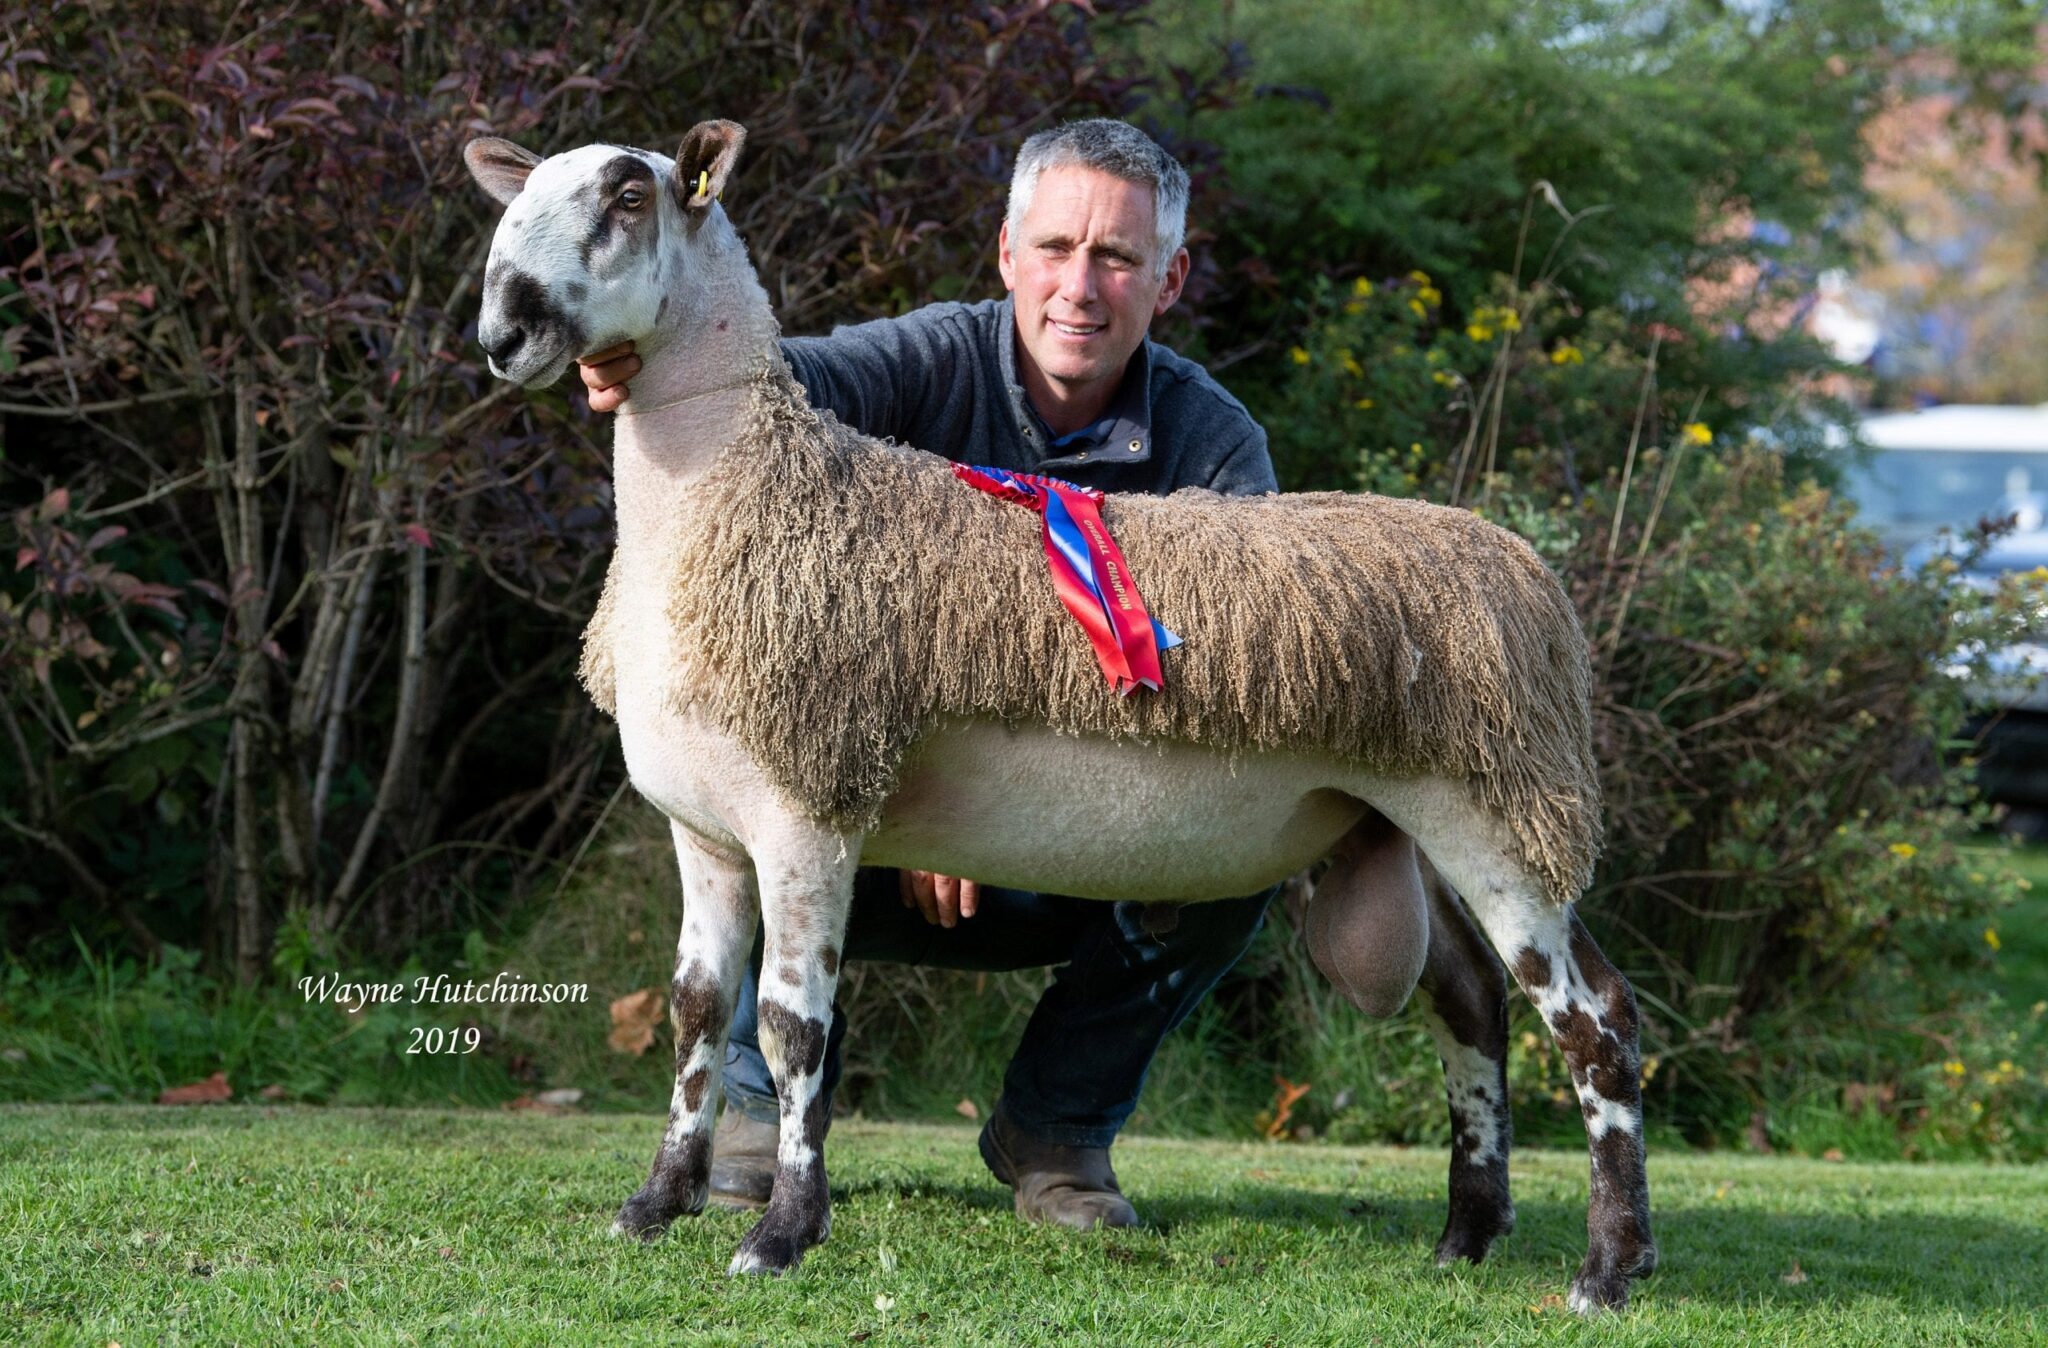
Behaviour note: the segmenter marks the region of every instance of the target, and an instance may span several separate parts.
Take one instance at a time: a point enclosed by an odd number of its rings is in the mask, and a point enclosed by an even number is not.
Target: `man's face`
[[[1160,275],[1153,188],[1085,167],[1069,166],[1045,170],[1038,179],[1029,209],[1014,233],[1006,221],[1000,238],[999,259],[1002,279],[1013,292],[1023,374],[1029,388],[1034,369],[1064,402],[1112,394],[1129,360],[1145,336],[1152,318],[1165,312],[1177,299],[1188,269],[1188,254],[1181,248]]]

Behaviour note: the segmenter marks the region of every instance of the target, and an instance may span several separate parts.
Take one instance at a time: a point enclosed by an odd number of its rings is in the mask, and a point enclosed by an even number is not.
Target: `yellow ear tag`
[[[700,171],[694,195],[701,197],[708,194],[708,171]]]

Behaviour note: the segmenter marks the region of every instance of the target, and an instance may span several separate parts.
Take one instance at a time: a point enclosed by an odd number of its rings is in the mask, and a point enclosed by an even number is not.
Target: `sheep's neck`
[[[615,429],[614,488],[622,553],[643,545],[661,551],[659,540],[678,529],[689,504],[689,488],[710,469],[738,433],[754,375],[781,358],[777,341],[780,332],[767,298],[736,234],[717,208],[688,246],[690,258],[670,257],[665,271],[675,285],[653,332],[635,340],[643,368],[633,379]]]

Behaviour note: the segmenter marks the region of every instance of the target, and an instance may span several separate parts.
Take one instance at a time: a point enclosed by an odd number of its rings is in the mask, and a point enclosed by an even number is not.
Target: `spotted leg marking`
[[[663,1233],[676,1217],[701,1213],[706,1198],[719,1073],[735,998],[754,933],[757,909],[751,870],[743,857],[711,851],[679,826],[671,826],[684,888],[684,915],[671,991],[676,1075],[667,1125],[646,1183],[622,1206],[611,1230],[650,1241]]]
[[[1654,1272],[1658,1254],[1651,1234],[1643,1139],[1638,1012],[1632,988],[1601,952],[1575,912],[1554,911],[1555,922],[1533,931],[1511,962],[1517,981],[1535,1004],[1564,1052],[1586,1123],[1591,1159],[1591,1196],[1588,1215],[1589,1253],[1571,1288],[1568,1304],[1582,1315],[1626,1304],[1629,1279]]]
[[[1440,778],[1376,783],[1367,798],[1410,834],[1457,893],[1551,1030],[1571,1071],[1587,1127],[1591,1172],[1587,1255],[1571,1285],[1567,1303],[1582,1315],[1626,1305],[1630,1279],[1653,1272],[1658,1256],[1651,1234],[1643,1143],[1637,1011],[1633,991],[1567,907],[1553,903],[1541,885],[1515,860],[1508,828],[1478,806],[1464,786]]]
[[[757,1224],[742,1241],[730,1265],[729,1273],[782,1273],[797,1267],[807,1249],[826,1240],[830,1227],[829,1195],[822,1153],[829,1105],[823,1091],[823,1065],[859,843],[841,846],[836,838],[795,866],[761,864],[764,949],[759,981],[758,1027],[761,1049],[775,1080],[781,1115],[777,1167],[770,1201]]]
[[[1451,1129],[1447,1222],[1434,1252],[1440,1267],[1461,1259],[1477,1264],[1494,1242],[1512,1231],[1516,1220],[1507,1176],[1513,1124],[1506,1084],[1507,1020],[1507,977],[1505,969],[1449,885],[1425,863],[1422,873],[1430,911],[1429,953],[1418,989],[1417,1005],[1443,1063]]]

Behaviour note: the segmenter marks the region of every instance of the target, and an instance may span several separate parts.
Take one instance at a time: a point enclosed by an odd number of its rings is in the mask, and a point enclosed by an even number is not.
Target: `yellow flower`
[[[1353,353],[1348,350],[1342,350],[1339,354],[1343,368],[1349,374],[1355,377],[1362,376],[1363,372],[1362,366]]]
[[[1426,317],[1427,311],[1422,301],[1418,298],[1411,298],[1408,302],[1408,307],[1418,317]]]
[[[1306,365],[1310,363],[1311,357],[1307,350],[1298,345],[1290,349],[1289,356],[1296,365]]]
[[[1356,300],[1347,302],[1341,307],[1345,314],[1354,316],[1364,312],[1365,306]]]
[[[1417,290],[1417,297],[1424,303],[1432,307],[1440,305],[1442,301],[1442,293],[1432,285],[1424,284]]]
[[[1375,401],[1370,398],[1360,398],[1355,400],[1353,406],[1359,410],[1371,410],[1375,405]]]
[[[1967,1075],[1967,1069],[1961,1061],[1951,1060],[1944,1064],[1944,1070],[1948,1075],[1959,1078]]]
[[[1506,332],[1519,332],[1522,326],[1517,312],[1511,309],[1498,310],[1498,323]]]
[[[1435,383],[1445,386],[1450,386],[1457,382],[1455,375],[1448,371],[1439,370],[1432,372],[1432,378]]]
[[[1476,342],[1483,342],[1491,340],[1494,335],[1493,329],[1476,322],[1467,325],[1466,333],[1469,338]]]
[[[1660,1065],[1660,1059],[1655,1055],[1649,1055],[1643,1058],[1640,1071],[1641,1083],[1646,1085],[1655,1077]]]
[[[1413,270],[1407,275],[1409,279],[1423,286],[1430,286],[1431,278],[1426,272],[1419,270]]]
[[[1373,286],[1370,280],[1362,276],[1355,279],[1350,290],[1354,298],[1362,299],[1370,296],[1373,292]]]
[[[1713,435],[1710,429],[1703,423],[1693,422],[1683,425],[1680,433],[1683,440],[1689,444],[1702,447],[1712,444]]]
[[[1902,859],[1910,859],[1917,854],[1917,847],[1912,844],[1904,842],[1899,842],[1890,845],[1888,849],[1892,854]]]
[[[1550,360],[1554,366],[1577,365],[1584,363],[1584,356],[1581,350],[1567,342],[1551,351]]]
[[[1984,932],[1984,939],[1987,945],[1995,952],[2001,949],[2001,941],[1996,928],[1987,926]]]

